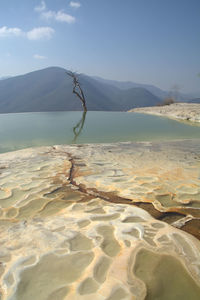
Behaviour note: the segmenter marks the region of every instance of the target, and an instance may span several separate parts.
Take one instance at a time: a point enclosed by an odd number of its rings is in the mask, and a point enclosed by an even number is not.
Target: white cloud
[[[61,10],[57,12],[53,11],[48,11],[42,12],[41,16],[45,19],[48,20],[52,20],[50,19],[60,22],[65,22],[69,24],[74,23],[75,21],[75,17],[72,16],[68,14]]]
[[[37,59],[41,60],[46,59],[48,58],[45,56],[40,55],[36,54],[32,56],[36,59]]]
[[[46,5],[44,1],[42,1],[40,5],[40,6],[35,7],[35,10],[39,13],[42,18],[49,21],[49,20],[53,20],[59,22],[64,22],[70,24],[75,22],[75,17],[66,13],[62,10],[56,11],[46,10]],[[79,2],[75,2],[71,1],[70,4],[71,6],[76,7],[80,7],[80,3]]]
[[[64,11],[58,11],[56,14],[55,19],[60,22],[73,23],[75,22],[75,17],[72,16],[63,12]]]
[[[46,12],[42,12],[41,16],[43,16],[41,17],[47,20],[55,18],[55,12],[51,11],[44,11]]]
[[[31,30],[27,32],[22,31],[20,28],[9,28],[5,26],[4,26],[0,28],[0,38],[5,37],[25,37],[29,39],[29,40],[33,40],[46,39],[50,39],[54,33],[55,31],[53,28],[49,27],[40,27],[34,28]]]
[[[19,28],[13,27],[15,28],[9,28],[5,26],[4,26],[0,28],[0,37],[20,36],[24,34],[23,33],[21,29]]]
[[[55,31],[50,27],[37,27],[39,28],[34,28],[26,34],[28,39],[31,40],[35,40],[44,39],[42,38],[50,39]]]
[[[81,6],[80,2],[71,1],[69,5],[74,8],[79,8]]]
[[[42,0],[40,5],[35,7],[34,10],[38,12],[41,12],[45,10],[46,9],[46,5],[44,1],[43,2]]]

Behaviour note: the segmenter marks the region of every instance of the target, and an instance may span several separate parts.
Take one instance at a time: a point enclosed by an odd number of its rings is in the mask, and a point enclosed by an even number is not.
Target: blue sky
[[[90,75],[97,75],[105,78],[142,83],[153,84],[163,89],[170,90],[175,84],[179,87],[181,92],[200,92],[200,43],[200,0],[82,0],[78,1],[58,0],[0,0],[0,76],[15,75],[21,74],[51,66],[58,66]]]

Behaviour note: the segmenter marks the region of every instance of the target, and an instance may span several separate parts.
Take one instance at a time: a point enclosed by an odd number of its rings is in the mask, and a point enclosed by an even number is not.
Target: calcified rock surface
[[[200,123],[200,104],[179,103],[178,103],[174,103],[174,104],[162,106],[146,107],[132,109],[128,112],[134,112],[150,114],[168,117],[171,118],[181,120],[185,120]]]
[[[200,186],[199,170],[200,158],[199,140],[167,143],[128,143],[97,145],[45,147],[18,151],[0,155],[0,300],[6,300],[63,300],[96,299],[102,300],[139,299],[200,299],[200,242],[193,236],[179,229],[190,224],[189,233],[193,227],[193,221],[199,224]],[[191,233],[198,237],[197,230]],[[160,220],[171,222],[172,226]]]

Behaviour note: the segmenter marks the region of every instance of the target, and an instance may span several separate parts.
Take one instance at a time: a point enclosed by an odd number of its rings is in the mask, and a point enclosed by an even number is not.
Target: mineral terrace
[[[167,117],[174,119],[183,120],[199,123],[200,123],[200,104],[182,103],[174,103],[174,104],[162,106],[145,107],[132,109],[128,112],[134,112],[150,114]]]
[[[130,143],[42,147],[17,151],[0,155],[0,300],[95,300],[167,299],[196,300],[200,299],[200,236],[199,232],[200,212],[200,140],[162,143]]]

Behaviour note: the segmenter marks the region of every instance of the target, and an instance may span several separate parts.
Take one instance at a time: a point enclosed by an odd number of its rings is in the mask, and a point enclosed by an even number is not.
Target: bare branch
[[[73,79],[73,93],[76,94],[81,101],[82,103],[83,109],[86,113],[87,109],[87,108],[84,94],[79,82],[77,75],[77,74],[71,71],[69,71],[65,73]]]

